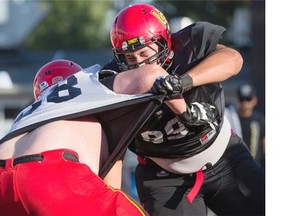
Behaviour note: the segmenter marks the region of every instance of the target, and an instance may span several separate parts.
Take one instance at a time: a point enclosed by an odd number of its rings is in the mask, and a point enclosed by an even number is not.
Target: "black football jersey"
[[[188,105],[193,102],[206,102],[216,107],[218,126],[215,131],[207,124],[187,128],[178,120],[173,112],[164,104],[153,114],[137,135],[134,143],[131,144],[129,148],[138,155],[169,158],[186,157],[192,156],[204,150],[210,146],[216,138],[220,130],[222,124],[225,104],[223,90],[220,83],[215,83],[192,88],[183,94],[185,100]],[[168,72],[171,74],[176,74],[181,75],[198,64],[215,49],[226,29],[223,27],[207,22],[196,22],[177,32],[172,35],[172,49],[174,52],[173,62]],[[104,66],[104,68],[121,72],[115,60]]]

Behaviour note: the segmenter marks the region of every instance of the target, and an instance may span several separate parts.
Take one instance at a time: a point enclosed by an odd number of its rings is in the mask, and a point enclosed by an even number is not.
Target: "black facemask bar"
[[[166,41],[161,35],[157,35],[153,37],[152,37],[150,41],[144,45],[138,45],[137,47],[133,46],[128,47],[127,51],[117,51],[117,49],[113,48],[112,48],[115,59],[118,64],[120,69],[123,71],[136,68],[143,64],[154,64],[155,62],[159,62],[163,68],[167,70],[171,65],[172,63],[173,53],[172,49],[170,52]],[[153,43],[157,44],[159,48],[159,52],[152,56],[136,64],[130,65],[129,66],[124,55],[124,53],[125,53],[141,49],[142,48],[151,45]]]

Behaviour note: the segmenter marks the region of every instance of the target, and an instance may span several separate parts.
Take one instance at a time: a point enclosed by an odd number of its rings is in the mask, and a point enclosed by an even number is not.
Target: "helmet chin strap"
[[[143,64],[153,64],[158,60],[159,62],[159,59],[157,57],[155,60],[149,61],[151,58],[156,57],[154,56],[151,57],[143,61],[136,64],[131,65],[127,65],[123,62],[120,64],[119,65],[120,69],[123,71],[134,69],[139,67]],[[168,71],[168,70],[171,66],[173,62],[174,52],[173,50],[170,50],[167,56],[164,61],[160,64],[161,67]],[[158,55],[161,53],[157,53],[156,56]]]
[[[167,57],[166,58],[161,65],[161,67],[163,67],[168,73],[168,70],[171,66],[173,62],[174,52],[173,50],[170,50]]]

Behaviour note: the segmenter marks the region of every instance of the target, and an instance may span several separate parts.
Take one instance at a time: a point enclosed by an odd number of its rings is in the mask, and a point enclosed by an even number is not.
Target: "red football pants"
[[[77,155],[75,152],[68,150],[54,150],[41,153],[43,157],[43,161],[25,162],[13,166],[13,159],[3,160],[0,166],[0,209],[1,215],[50,215],[54,216],[59,215],[98,215],[102,216],[125,215],[148,215],[137,202],[120,190],[116,190],[106,185],[98,176],[93,173],[87,165],[69,160],[63,159],[63,153],[68,151],[72,154]]]

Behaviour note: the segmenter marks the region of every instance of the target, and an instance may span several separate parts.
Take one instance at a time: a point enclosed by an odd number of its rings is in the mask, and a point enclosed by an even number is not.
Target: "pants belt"
[[[204,172],[200,170],[201,171],[196,172],[196,179],[195,183],[191,188],[189,192],[186,197],[188,199],[189,203],[192,203],[195,198],[199,192],[203,184],[204,180]],[[144,157],[138,156],[137,159],[139,163],[139,164],[146,165],[154,165],[158,166],[155,162],[150,159]],[[211,168],[209,164],[209,169]]]
[[[29,155],[18,157],[14,159],[13,160],[13,166],[16,166],[18,164],[30,162],[34,162],[36,161],[40,162],[43,161],[44,157],[42,154],[32,154],[34,155]],[[75,162],[79,162],[79,160],[77,156],[69,152],[65,152],[62,154],[63,158],[63,159]],[[0,160],[0,167],[5,167],[6,163],[6,160]]]

